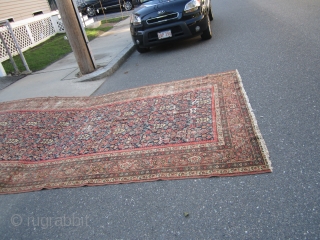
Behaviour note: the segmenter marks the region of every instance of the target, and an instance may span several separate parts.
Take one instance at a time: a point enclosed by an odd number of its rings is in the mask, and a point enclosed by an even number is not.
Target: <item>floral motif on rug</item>
[[[0,103],[0,194],[34,191],[43,189],[149,181],[220,176],[231,176],[271,172],[271,166],[266,146],[259,130],[242,84],[240,76],[237,70],[223,73],[139,88],[94,97],[52,98],[36,98]]]

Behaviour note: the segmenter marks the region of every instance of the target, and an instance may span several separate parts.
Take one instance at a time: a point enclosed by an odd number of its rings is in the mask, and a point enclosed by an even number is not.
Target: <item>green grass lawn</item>
[[[23,53],[26,60],[31,71],[38,71],[42,69],[61,58],[72,51],[72,50],[68,41],[64,39],[65,34],[57,34],[46,41],[28,50]],[[2,64],[7,74],[14,72],[14,68],[9,60],[5,60]],[[21,59],[20,56],[14,56],[14,60],[16,63],[20,71],[24,71],[25,68]]]
[[[107,27],[103,27],[93,28],[89,28],[85,29],[87,36],[89,41],[93,40],[95,38],[100,35],[101,32],[106,32],[113,28],[110,26]]]
[[[62,58],[72,51],[72,50],[68,41],[64,39],[65,33],[61,34],[57,34],[50,38],[46,41],[28,50],[23,53],[30,69],[33,72],[41,70],[58,60]],[[109,26],[105,27],[101,26],[96,28],[86,28],[85,30],[89,41],[90,41],[97,37],[102,33],[109,31],[113,26]],[[5,60],[2,64],[7,74],[14,73],[14,68],[9,60]],[[14,61],[15,61],[18,67],[21,72],[25,70],[23,63],[19,55],[14,57]],[[107,23],[115,23],[123,20],[121,17],[119,18],[115,18],[102,21],[102,24]]]
[[[116,23],[121,21],[129,17],[127,16],[122,17],[124,18],[120,17],[110,19],[104,20],[101,21],[101,24],[110,23]]]

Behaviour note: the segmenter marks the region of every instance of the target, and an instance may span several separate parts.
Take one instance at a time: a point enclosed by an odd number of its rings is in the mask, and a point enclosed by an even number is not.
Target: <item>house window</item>
[[[40,15],[43,14],[43,11],[36,11],[38,12],[34,12],[33,15],[34,16]]]

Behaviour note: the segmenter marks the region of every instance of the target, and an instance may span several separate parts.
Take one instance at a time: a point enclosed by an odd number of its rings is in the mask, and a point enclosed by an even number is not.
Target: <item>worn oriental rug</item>
[[[43,189],[149,181],[222,176],[233,176],[271,172],[267,149],[260,133],[237,70],[223,73],[118,92],[96,97],[50,98],[37,98],[0,103],[0,193],[5,194],[33,191]]]

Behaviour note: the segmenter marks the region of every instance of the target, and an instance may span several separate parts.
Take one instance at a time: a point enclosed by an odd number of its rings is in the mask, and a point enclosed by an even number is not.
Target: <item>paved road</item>
[[[267,1],[253,0],[214,0],[212,4],[215,16],[213,25],[214,37],[211,41],[202,42],[197,38],[154,49],[149,53],[141,55],[135,52],[128,60],[96,93],[97,95],[139,86],[170,81],[235,69],[239,70],[261,131],[268,147],[274,170],[272,174],[226,178],[215,178],[157,182],[43,191],[21,194],[0,196],[0,234],[2,239],[183,239],[320,239],[319,192],[320,172],[319,168],[320,136],[319,124],[320,98],[320,2],[316,0],[271,0]],[[50,216],[54,221],[60,217],[67,219],[62,227],[47,223]],[[72,219],[75,226],[68,226],[68,219]],[[188,219],[183,216],[184,212],[190,212]]]

